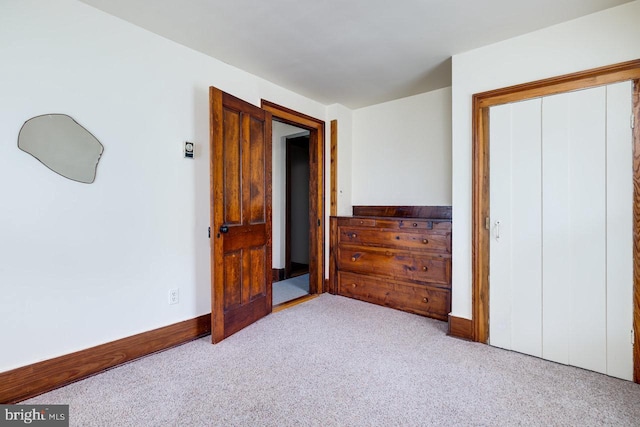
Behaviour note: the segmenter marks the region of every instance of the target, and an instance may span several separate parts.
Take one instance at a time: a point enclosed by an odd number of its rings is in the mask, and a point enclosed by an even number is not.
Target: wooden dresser
[[[330,266],[329,288],[332,293],[398,309],[446,321],[451,308],[451,207],[387,207],[355,206],[353,217],[331,217]]]

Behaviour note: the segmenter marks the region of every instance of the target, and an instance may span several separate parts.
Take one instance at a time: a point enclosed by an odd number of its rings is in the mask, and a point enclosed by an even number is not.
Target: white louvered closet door
[[[493,107],[490,111],[490,206],[491,213],[490,276],[490,344],[496,346],[626,379],[632,380],[633,362],[631,339],[632,313],[632,135],[630,125],[632,88],[630,81],[616,84]]]

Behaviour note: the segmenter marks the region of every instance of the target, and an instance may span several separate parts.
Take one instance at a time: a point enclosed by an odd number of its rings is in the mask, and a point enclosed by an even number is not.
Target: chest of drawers
[[[329,289],[337,294],[446,321],[451,307],[451,221],[438,219],[353,216],[355,217],[331,217],[330,268]]]

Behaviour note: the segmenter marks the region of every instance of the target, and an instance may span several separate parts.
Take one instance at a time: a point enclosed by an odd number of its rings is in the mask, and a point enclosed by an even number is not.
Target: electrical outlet
[[[179,302],[179,289],[175,288],[177,289],[170,289],[169,292],[169,304],[171,305],[180,303]]]

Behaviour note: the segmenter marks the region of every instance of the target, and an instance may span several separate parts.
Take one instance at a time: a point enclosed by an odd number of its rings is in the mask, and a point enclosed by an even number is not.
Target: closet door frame
[[[493,106],[625,81],[632,81],[634,90],[632,111],[636,122],[633,131],[633,184],[634,188],[633,201],[633,281],[633,328],[635,333],[634,360],[634,381],[640,384],[640,59],[612,65],[476,94],[473,96],[472,119],[473,170],[472,197],[472,319],[473,339],[478,342],[487,343],[489,336],[489,270],[490,238],[487,220],[490,216],[490,205],[489,158],[490,154],[489,127],[489,109]]]

